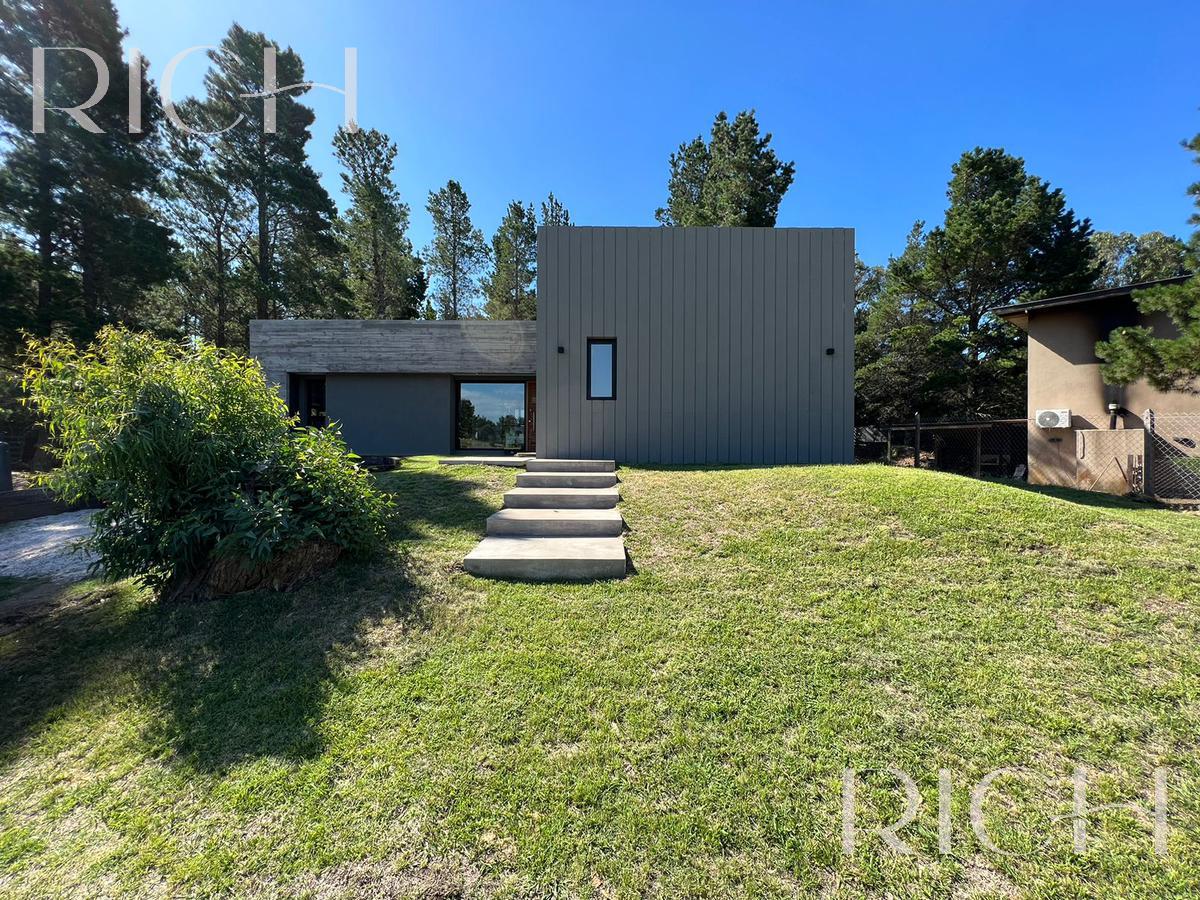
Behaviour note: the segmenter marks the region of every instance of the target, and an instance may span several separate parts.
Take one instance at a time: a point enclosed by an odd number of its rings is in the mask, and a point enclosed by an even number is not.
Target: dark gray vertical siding
[[[749,463],[848,462],[852,457],[853,395],[853,234],[847,229],[703,229],[562,227],[539,231],[538,334],[539,450],[540,455],[656,463]],[[616,338],[616,400],[588,400],[586,340],[590,337]]]
[[[805,336],[808,349],[810,383],[807,404],[809,431],[807,437],[806,462],[819,462],[820,409],[818,402],[821,388],[820,367],[821,363],[820,348],[820,308],[815,299],[820,296],[820,266],[822,234],[816,233],[812,238],[807,249],[808,266],[807,283],[808,331]]]
[[[718,397],[716,408],[718,435],[716,442],[716,462],[727,462],[731,460],[730,448],[730,343],[733,326],[730,320],[730,232],[724,227],[715,232],[719,250],[716,260],[716,277],[712,279],[718,294],[719,318],[716,333],[716,393]]]
[[[764,323],[766,305],[764,260],[766,235],[761,229],[755,229],[749,232],[753,240],[752,277],[754,302],[753,307],[753,343],[750,351],[754,361],[752,388],[753,430],[753,445],[751,461],[758,464],[765,462],[765,436],[764,393],[766,328]]]
[[[693,464],[704,458],[705,452],[702,443],[706,423],[703,404],[703,388],[705,376],[700,364],[707,361],[705,327],[705,247],[701,245],[704,232],[693,229],[686,231],[689,241],[689,257],[686,299],[690,320],[689,339],[686,345],[690,352],[685,354],[684,365],[690,388],[685,397],[685,420],[693,424],[685,431],[685,461]]]
[[[754,319],[752,279],[753,257],[752,231],[738,229],[733,232],[735,239],[735,270],[738,279],[733,298],[734,314],[738,319],[739,345],[733,358],[731,375],[737,388],[735,392],[735,405],[731,412],[740,411],[738,449],[735,459],[747,462],[752,461],[753,445],[753,409],[752,405],[753,357],[751,350],[754,334]]]
[[[838,433],[840,441],[840,461],[848,463],[854,461],[854,368],[853,364],[854,330],[853,311],[855,307],[854,284],[854,252],[852,232],[842,230],[839,235],[841,242],[841,251],[838,257],[842,270],[835,275],[835,282],[841,290],[841,299],[836,308],[851,310],[851,314],[840,316],[841,333],[837,342],[841,367],[838,374],[837,386],[842,395],[837,398],[843,417],[842,425]]]

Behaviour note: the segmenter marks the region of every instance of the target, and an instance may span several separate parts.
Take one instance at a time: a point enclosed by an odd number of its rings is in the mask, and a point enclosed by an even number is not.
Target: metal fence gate
[[[1147,409],[1143,418],[1146,427],[1148,449],[1151,456],[1149,480],[1149,491],[1158,499],[1182,502],[1200,502],[1200,413],[1158,413]]]
[[[856,432],[856,457],[865,461],[883,461],[893,465],[921,467],[978,477],[1023,479],[1026,473],[1028,438],[1028,427],[1026,419],[982,420],[927,422],[916,420],[910,424],[898,424],[874,428],[859,428]]]

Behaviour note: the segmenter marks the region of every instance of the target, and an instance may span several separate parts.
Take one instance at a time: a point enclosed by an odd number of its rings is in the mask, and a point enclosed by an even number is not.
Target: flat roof
[[[1169,278],[1145,281],[1112,288],[1106,288],[993,308],[990,312],[1000,318],[1009,318],[1027,314],[1032,311],[1130,297],[1134,291],[1141,290],[1161,285],[1180,284],[1190,279],[1193,275],[1186,275]]]

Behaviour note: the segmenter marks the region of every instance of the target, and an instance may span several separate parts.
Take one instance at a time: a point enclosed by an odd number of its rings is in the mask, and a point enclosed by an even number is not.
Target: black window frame
[[[530,376],[454,376],[454,394],[453,439],[456,452],[468,452],[480,455],[511,455],[517,453],[528,452],[529,441],[528,422],[529,396],[529,384],[537,379],[531,374]],[[460,418],[462,397],[461,391],[463,384],[522,384],[525,414],[523,441],[520,449],[484,448],[465,448],[461,446],[460,426],[461,422]]]
[[[593,338],[589,337],[587,341],[587,399],[600,401],[616,399],[617,369],[617,339],[613,337],[603,337]],[[596,345],[609,345],[612,349],[611,376],[611,394],[604,396],[594,396],[592,392],[592,348]]]

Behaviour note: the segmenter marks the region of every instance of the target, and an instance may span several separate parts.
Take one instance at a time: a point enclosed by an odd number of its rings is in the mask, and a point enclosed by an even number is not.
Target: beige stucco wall
[[[1088,467],[1079,465],[1079,429],[1109,429],[1108,403],[1115,403],[1129,411],[1117,420],[1118,429],[1143,429],[1142,413],[1148,408],[1160,413],[1200,411],[1200,397],[1178,393],[1161,393],[1142,381],[1122,388],[1105,385],[1100,373],[1100,362],[1095,355],[1095,344],[1106,337],[1111,324],[1123,320],[1153,327],[1156,333],[1166,336],[1175,332],[1166,316],[1147,317],[1140,315],[1129,301],[1126,309],[1090,304],[1031,312],[1024,327],[1028,334],[1029,481],[1034,484],[1077,486],[1080,473]],[[1040,429],[1033,422],[1037,409],[1071,408],[1072,429]],[[1139,442],[1131,437],[1129,447]]]

